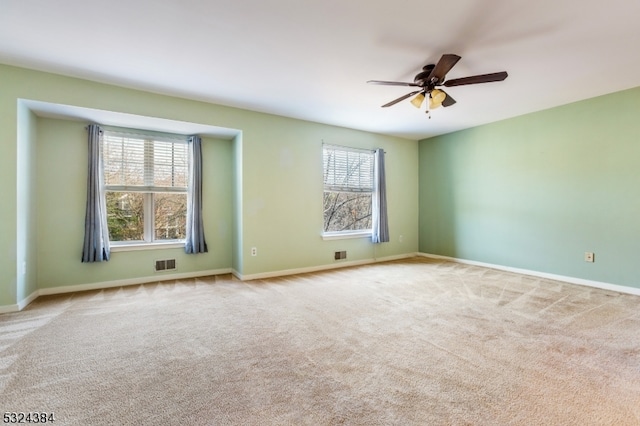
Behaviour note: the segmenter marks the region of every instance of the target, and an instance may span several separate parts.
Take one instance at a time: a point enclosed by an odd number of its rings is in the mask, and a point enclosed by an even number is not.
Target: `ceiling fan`
[[[462,58],[454,54],[443,54],[437,64],[430,64],[423,67],[421,72],[416,75],[413,82],[403,82],[371,80],[366,83],[385,85],[419,87],[419,89],[402,96],[386,104],[381,107],[389,107],[406,99],[414,95],[418,95],[410,101],[416,108],[420,108],[424,100],[428,97],[429,101],[427,112],[440,106],[447,107],[457,103],[454,99],[443,90],[436,88],[441,86],[449,87],[482,83],[502,81],[506,79],[508,75],[506,71],[472,76],[448,80],[445,81],[445,76],[455,65]]]

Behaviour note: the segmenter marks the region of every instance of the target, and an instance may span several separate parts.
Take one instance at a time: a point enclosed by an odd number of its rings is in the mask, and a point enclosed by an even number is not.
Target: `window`
[[[372,199],[374,188],[374,155],[373,151],[327,145],[323,145],[324,196],[323,200],[324,214],[324,234],[341,233],[370,233],[372,229]]]
[[[130,243],[153,243],[184,240],[186,231],[187,192],[188,188],[188,147],[186,137],[178,139],[105,130],[101,148],[103,161],[108,224],[110,241],[123,244]]]

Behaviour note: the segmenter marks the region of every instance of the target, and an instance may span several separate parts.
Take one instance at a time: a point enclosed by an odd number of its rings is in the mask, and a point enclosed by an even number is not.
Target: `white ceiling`
[[[376,1],[372,0],[145,0],[0,0],[0,62],[236,107],[414,139],[433,136],[640,85],[640,0],[461,0],[442,2],[427,0]],[[367,85],[369,79],[411,81],[425,63],[435,63],[443,53],[455,53],[463,57],[446,77],[450,79],[506,70],[510,76],[503,82],[447,88],[447,92],[459,102],[452,107],[435,110],[430,120],[406,100],[388,109],[379,106],[412,90],[405,87]]]

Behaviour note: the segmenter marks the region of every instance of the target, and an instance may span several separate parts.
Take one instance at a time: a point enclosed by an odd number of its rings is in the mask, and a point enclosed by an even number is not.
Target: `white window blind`
[[[114,191],[147,192],[186,192],[188,179],[188,146],[186,140],[169,141],[154,137],[145,137],[110,131],[105,131],[102,146],[103,161],[106,189]]]
[[[326,191],[349,192],[372,192],[374,185],[374,158],[373,151],[329,145],[323,145],[324,187]]]

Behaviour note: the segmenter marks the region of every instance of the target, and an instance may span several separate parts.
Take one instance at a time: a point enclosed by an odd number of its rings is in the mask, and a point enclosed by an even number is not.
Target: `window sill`
[[[118,243],[111,244],[110,248],[111,252],[121,252],[130,251],[151,250],[163,249],[180,248],[184,248],[186,242],[182,241],[170,241],[172,242],[149,243],[138,242],[136,243],[126,243],[116,244]]]
[[[344,239],[367,238],[371,238],[372,234],[372,231],[368,230],[366,231],[362,231],[340,232],[333,232],[325,233],[321,234],[323,240],[337,240]]]

